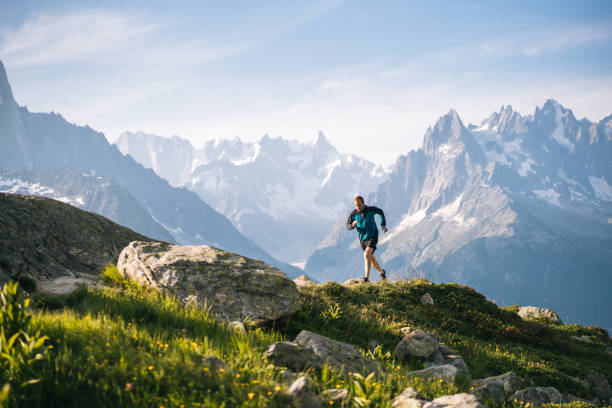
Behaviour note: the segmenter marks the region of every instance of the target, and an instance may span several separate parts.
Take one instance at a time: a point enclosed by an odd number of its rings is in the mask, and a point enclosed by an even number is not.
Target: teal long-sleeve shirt
[[[377,236],[378,232],[375,220],[375,215],[379,215],[381,219],[381,225],[382,227],[386,226],[386,221],[384,213],[381,209],[374,206],[364,206],[363,210],[360,212],[356,209],[352,211],[347,220],[347,228],[350,230],[356,228],[352,226],[353,221],[357,221],[356,229],[359,234],[360,241],[364,241]]]

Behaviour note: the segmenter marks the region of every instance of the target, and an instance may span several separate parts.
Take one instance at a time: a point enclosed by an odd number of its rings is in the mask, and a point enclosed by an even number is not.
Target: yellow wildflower
[[[248,393],[248,397],[249,399],[253,399],[255,395],[255,394],[251,392],[252,393]]]
[[[278,392],[279,390],[280,392],[281,388],[279,385],[276,385],[274,389],[274,390]]]

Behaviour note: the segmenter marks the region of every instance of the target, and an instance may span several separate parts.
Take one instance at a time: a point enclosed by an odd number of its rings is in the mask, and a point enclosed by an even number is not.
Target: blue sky
[[[199,147],[208,139],[239,137],[243,140],[257,140],[265,134],[312,142],[320,129],[341,152],[354,153],[386,165],[392,163],[398,155],[419,147],[427,127],[452,108],[458,112],[465,124],[477,123],[507,103],[523,114],[530,114],[548,98],[555,98],[579,117],[597,121],[612,112],[612,2],[608,1],[309,1],[221,2],[213,1],[46,1],[0,2],[0,57],[6,68],[17,101],[32,111],[57,111],[69,120],[104,132],[111,142],[124,130],[183,136]]]

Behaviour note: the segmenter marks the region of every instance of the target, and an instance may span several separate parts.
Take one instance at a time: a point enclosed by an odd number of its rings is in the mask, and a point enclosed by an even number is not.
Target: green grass
[[[435,285],[423,280],[387,284],[344,286],[331,283],[301,290],[302,309],[281,332],[247,326],[246,333],[241,333],[212,318],[206,309],[183,306],[175,299],[123,280],[113,265],[109,265],[103,274],[109,286],[101,289],[81,288],[71,295],[55,297],[33,295],[34,308],[29,331],[39,330],[50,339],[44,344],[50,348],[44,357],[32,364],[29,376],[37,381],[23,388],[11,387],[4,401],[7,406],[98,407],[290,407],[292,403],[286,392],[289,384],[284,382],[282,368],[270,365],[264,357],[265,350],[273,343],[294,338],[300,330],[306,329],[356,345],[383,365],[387,374],[377,376],[339,373],[328,368],[306,372],[314,380],[316,393],[333,388],[349,389],[349,398],[344,407],[390,407],[392,399],[410,385],[430,398],[469,390],[468,381],[450,384],[407,377],[406,372],[422,368],[422,361],[416,358],[400,362],[392,359],[392,351],[401,338],[397,329],[409,325],[436,333],[465,359],[475,379],[512,370],[538,385],[553,385],[563,392],[590,397],[586,392],[560,373],[580,377],[590,368],[610,376],[611,360],[605,349],[611,342],[602,329],[576,326],[557,326],[522,320],[511,311],[500,309],[469,288],[456,285]],[[206,361],[209,355],[225,360],[227,368],[221,370]],[[419,298],[428,291],[436,302],[433,307],[420,305]],[[579,343],[568,336],[589,335],[594,343]],[[367,342],[377,339],[382,345],[373,352],[368,351]]]

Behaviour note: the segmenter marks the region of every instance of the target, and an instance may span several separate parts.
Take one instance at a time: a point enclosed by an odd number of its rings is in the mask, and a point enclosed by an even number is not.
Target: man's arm
[[[387,231],[386,224],[386,219],[384,213],[380,208],[372,206],[368,207],[376,214],[380,215],[381,219],[381,227],[385,233]]]
[[[355,212],[355,210],[353,210],[350,214],[347,221],[346,225],[348,230],[351,230],[355,228],[353,224],[353,218],[352,218]]]

